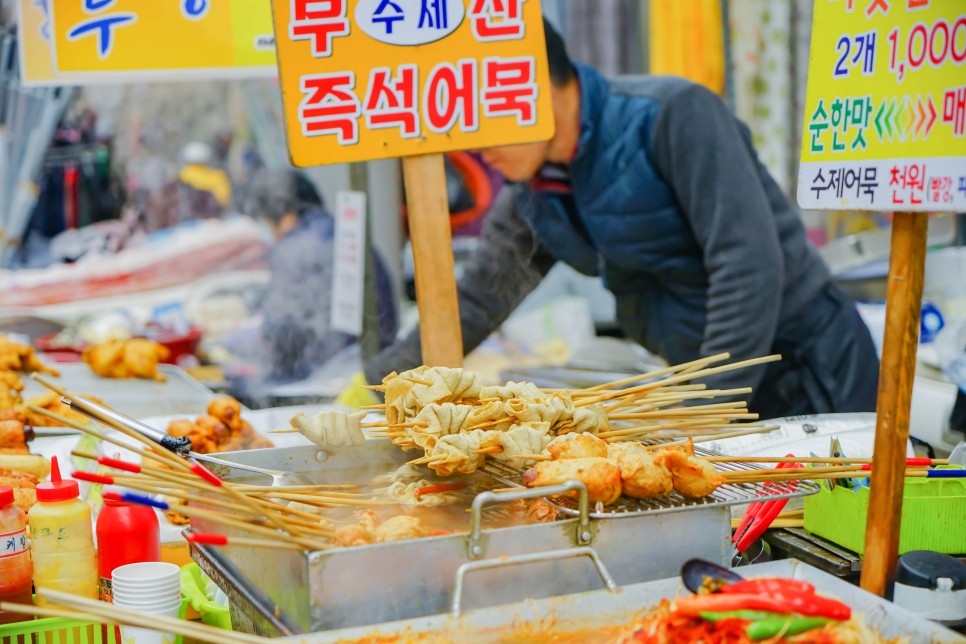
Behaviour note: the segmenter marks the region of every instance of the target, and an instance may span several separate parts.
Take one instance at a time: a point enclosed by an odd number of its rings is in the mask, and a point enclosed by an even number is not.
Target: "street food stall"
[[[313,642],[962,642],[955,620],[924,610],[922,601],[954,611],[966,596],[965,469],[953,459],[914,455],[907,446],[925,251],[925,212],[962,209],[966,192],[952,190],[952,178],[966,176],[961,118],[935,110],[937,100],[962,105],[950,73],[966,40],[966,18],[954,0],[900,3],[816,3],[799,196],[803,207],[896,210],[877,414],[854,419],[761,419],[747,407],[752,388],[713,389],[702,379],[780,361],[780,354],[735,361],[728,353],[626,373],[581,372],[573,385],[564,370],[524,370],[533,380],[488,379],[464,367],[442,153],[549,139],[554,127],[539,0],[438,0],[408,14],[395,2],[274,0],[259,5],[275,32],[262,34],[259,22],[237,20],[229,53],[191,40],[167,61],[107,56],[112,31],[153,15],[105,14],[111,2],[52,8],[53,68],[36,73],[85,82],[135,77],[270,73],[277,65],[290,154],[296,167],[401,157],[413,250],[424,365],[368,385],[376,402],[253,410],[207,388],[171,360],[171,348],[147,337],[107,338],[77,348],[73,364],[55,363],[18,338],[0,336],[0,530],[0,571],[34,570],[14,593],[0,594],[0,642],[44,636],[54,642],[175,642],[185,638],[216,643]],[[770,527],[794,526],[848,545],[862,555],[861,589],[796,558],[736,565]],[[340,249],[350,257],[333,315],[348,332],[361,325],[366,246],[366,194],[339,195]],[[182,2],[177,15],[198,39],[210,35],[216,10],[204,2]],[[83,42],[76,21],[94,13],[104,49],[72,54]],[[874,437],[874,449],[860,456],[848,444],[850,423]],[[860,99],[864,116],[841,116],[842,104]],[[146,28],[144,48],[159,47],[160,33]],[[910,516],[930,527],[921,534],[902,523]],[[96,542],[100,558],[78,573]],[[946,559],[898,556],[923,549]],[[785,446],[809,439],[820,449]],[[154,547],[130,554],[133,541]]]

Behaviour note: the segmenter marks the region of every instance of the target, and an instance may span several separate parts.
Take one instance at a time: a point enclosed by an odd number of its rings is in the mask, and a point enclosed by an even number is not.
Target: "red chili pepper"
[[[839,621],[848,621],[851,617],[851,608],[842,602],[837,600],[817,595],[812,592],[805,593],[786,590],[774,593],[772,597],[789,608],[788,612],[792,612],[811,617],[824,617]]]
[[[701,612],[727,612],[745,610],[761,610],[785,614],[794,613],[810,617],[824,617],[839,621],[847,621],[851,616],[851,608],[840,601],[817,595],[812,592],[798,592],[784,590],[767,594],[747,593],[721,593],[691,596],[677,599],[675,605],[677,612],[689,616],[699,616]]]
[[[743,580],[724,587],[718,592],[729,594],[733,593],[742,594],[750,593],[755,594],[773,594],[788,591],[800,593],[814,593],[815,589],[813,585],[805,581],[782,578],[757,578],[755,579]]]
[[[791,612],[786,603],[781,602],[769,596],[749,593],[745,594],[717,594],[694,595],[676,598],[674,602],[674,610],[676,614],[692,617],[700,617],[701,612],[729,612],[745,610],[757,610],[785,614]]]
[[[464,488],[468,485],[463,482],[456,482],[452,483],[448,483],[431,485],[416,489],[416,497],[419,498],[423,495],[428,494],[446,492]]]

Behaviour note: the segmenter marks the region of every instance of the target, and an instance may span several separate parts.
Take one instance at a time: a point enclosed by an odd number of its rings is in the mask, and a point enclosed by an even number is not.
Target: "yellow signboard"
[[[142,80],[146,78],[232,78],[274,74],[276,65],[270,8],[266,0],[48,0],[54,44],[54,70],[57,77],[110,80]]]
[[[801,207],[816,209],[899,211],[966,211],[966,0],[816,0],[815,4],[798,195]]]
[[[18,18],[18,36],[21,83],[26,86],[66,84],[55,80],[49,35],[50,25],[47,13],[47,0],[17,0]]]
[[[289,148],[294,165],[303,166],[358,161],[547,140],[554,130],[540,0],[272,0]]]

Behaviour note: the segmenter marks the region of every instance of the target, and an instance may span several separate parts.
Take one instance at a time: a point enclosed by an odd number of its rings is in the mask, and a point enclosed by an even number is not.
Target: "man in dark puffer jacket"
[[[766,418],[798,414],[875,410],[878,363],[872,339],[849,298],[832,282],[829,271],[807,239],[799,214],[757,158],[748,130],[712,92],[680,78],[626,77],[610,83],[592,68],[571,62],[560,36],[546,23],[556,133],[552,141],[483,150],[484,159],[512,181],[488,216],[480,248],[458,285],[464,349],[470,351],[495,330],[558,260],[588,275],[599,275],[617,298],[618,321],[628,336],[674,364],[728,351],[736,361],[776,352],[785,356],[781,362],[706,378],[710,388],[756,387],[749,407]],[[366,378],[375,383],[390,371],[409,369],[421,363],[418,330],[366,364]]]

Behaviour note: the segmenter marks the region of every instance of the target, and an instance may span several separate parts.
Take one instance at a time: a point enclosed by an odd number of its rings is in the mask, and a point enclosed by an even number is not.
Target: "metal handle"
[[[512,556],[473,562],[464,563],[456,571],[451,607],[451,612],[454,617],[459,617],[461,610],[462,596],[464,584],[464,579],[467,573],[480,570],[573,558],[580,557],[590,557],[602,581],[610,592],[614,593],[619,592],[619,588],[606,568],[595,549],[587,546],[567,549]]]
[[[256,473],[268,476],[274,476],[273,471],[263,468],[225,460],[205,454],[190,452],[189,454],[192,459],[231,469],[237,469]]]
[[[471,509],[470,524],[470,532],[468,538],[468,558],[476,560],[486,555],[482,530],[482,509],[486,504],[510,502],[523,499],[529,499],[561,495],[574,491],[578,493],[579,518],[576,534],[576,543],[581,546],[589,545],[594,540],[590,525],[588,491],[583,482],[572,480],[558,485],[516,490],[507,492],[482,492],[474,498]]]
[[[63,398],[62,402],[74,410],[97,421],[110,426],[120,425],[145,437],[179,456],[187,456],[191,447],[190,439],[186,437],[175,437],[108,408],[82,396],[74,396],[70,398]]]

